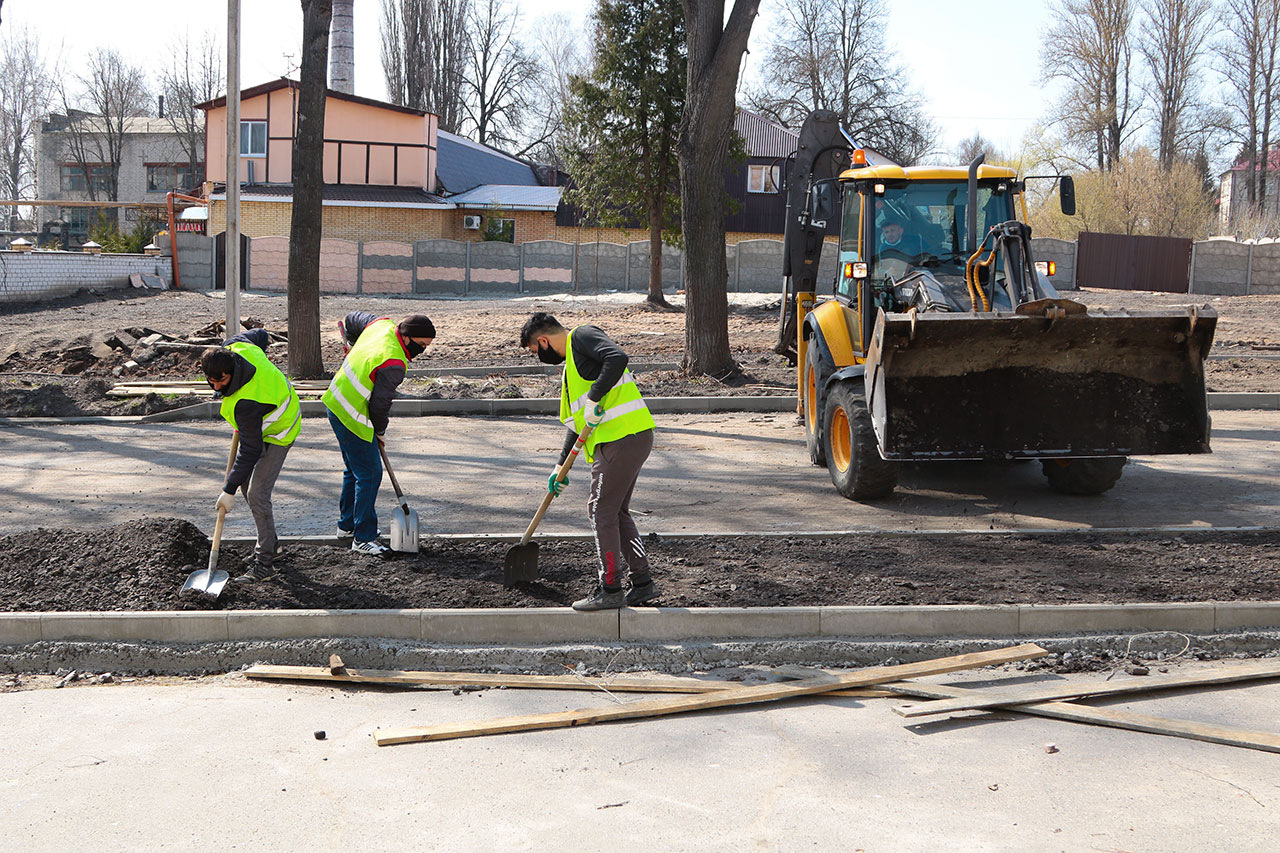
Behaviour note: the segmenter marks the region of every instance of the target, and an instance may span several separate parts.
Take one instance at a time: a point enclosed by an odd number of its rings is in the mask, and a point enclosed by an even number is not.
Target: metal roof
[[[517,159],[497,150],[457,135],[439,130],[437,137],[437,159],[436,174],[441,189],[448,194],[462,193],[484,184],[537,187],[539,183],[530,164]]]
[[[536,210],[553,211],[557,209],[562,191],[561,187],[486,184],[473,188],[467,192],[452,196],[446,199],[459,207],[474,208],[483,208],[494,205],[505,210]]]
[[[785,157],[796,151],[799,135],[749,110],[738,108],[733,127],[743,139],[748,156],[761,158],[770,157],[774,158]]]

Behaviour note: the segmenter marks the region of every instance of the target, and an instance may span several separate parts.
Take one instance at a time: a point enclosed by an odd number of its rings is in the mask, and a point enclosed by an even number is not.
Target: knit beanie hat
[[[437,335],[432,321],[426,315],[415,314],[407,317],[400,322],[397,327],[401,335],[405,337],[416,337],[433,338]]]

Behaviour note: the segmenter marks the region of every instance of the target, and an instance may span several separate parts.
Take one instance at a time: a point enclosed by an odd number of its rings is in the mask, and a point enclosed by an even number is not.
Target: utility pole
[[[240,151],[240,77],[239,52],[240,30],[240,0],[228,0],[227,39],[227,115],[226,138],[227,152],[226,187],[226,277],[224,287],[226,306],[226,338],[232,337],[240,332],[240,194],[239,169]]]

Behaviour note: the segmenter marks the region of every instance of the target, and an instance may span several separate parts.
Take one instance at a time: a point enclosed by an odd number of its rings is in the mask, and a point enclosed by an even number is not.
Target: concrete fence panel
[[[362,243],[360,261],[360,291],[364,293],[412,293],[414,288],[414,247],[410,243],[387,241],[369,241]]]
[[[648,292],[649,282],[650,245],[648,240],[630,242],[630,254],[629,275],[626,284],[630,291]],[[682,288],[682,253],[680,249],[663,244],[662,249],[662,263],[661,267],[662,285],[663,292],[672,293]]]
[[[576,276],[576,292],[587,293],[622,290],[627,284],[627,270],[626,266],[628,250],[626,245],[604,242],[580,243],[578,252]]]
[[[214,239],[209,236],[187,232],[179,232],[177,236],[178,266],[179,284],[183,289],[194,290],[214,290]],[[161,248],[163,254],[169,254],[168,237],[157,237],[156,242]]]
[[[1045,237],[1031,239],[1031,252],[1034,260],[1053,262],[1056,268],[1055,274],[1049,280],[1057,290],[1076,290],[1076,242],[1055,238]]]
[[[1230,240],[1212,239],[1193,243],[1193,264],[1190,291],[1196,294],[1223,295],[1242,295],[1248,292],[1249,274],[1250,246]]]
[[[1252,245],[1248,294],[1280,294],[1280,243],[1260,243]]]
[[[251,238],[251,261],[249,267],[249,287],[254,290],[287,291],[289,254],[289,238],[280,236]]]
[[[416,293],[460,295],[465,292],[468,244],[449,239],[415,241],[415,272],[414,289]]]
[[[497,294],[517,293],[519,289],[520,273],[520,248],[514,244],[494,241],[472,243],[470,249],[470,279],[467,292],[474,294],[492,293]]]
[[[738,274],[737,291],[746,292],[780,292],[782,279],[782,241],[773,239],[753,239],[739,242],[736,246],[736,266]],[[732,281],[733,272],[729,274]]]
[[[568,291],[572,286],[574,258],[574,245],[566,242],[547,240],[523,243],[523,291],[528,292],[540,292],[551,293]]]
[[[357,241],[333,238],[326,238],[321,240],[320,265],[320,291],[328,293],[356,293],[359,277],[359,245]]]

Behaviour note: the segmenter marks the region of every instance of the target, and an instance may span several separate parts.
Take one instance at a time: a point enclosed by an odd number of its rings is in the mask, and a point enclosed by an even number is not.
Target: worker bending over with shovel
[[[655,423],[628,369],[628,355],[596,325],[580,325],[568,331],[549,313],[537,312],[522,327],[520,344],[546,364],[564,364],[559,416],[568,429],[558,463],[565,461],[583,429],[591,428],[583,447],[586,459],[592,464],[588,516],[595,533],[599,563],[599,588],[592,596],[573,602],[573,608],[582,612],[641,605],[658,597],[658,588],[651,576],[647,556],[629,508],[637,477],[652,449]],[[624,557],[630,573],[631,588],[624,594],[619,567],[619,555]],[[569,480],[559,481],[554,470],[548,481],[548,491],[557,496]]]
[[[265,351],[271,341],[265,329],[252,329],[226,340],[222,346],[204,350],[200,364],[209,384],[221,398],[220,413],[238,435],[238,449],[216,504],[218,510],[228,512],[233,508],[235,491],[243,488],[257,531],[253,562],[248,570],[233,579],[237,582],[263,581],[275,576],[274,561],[278,548],[272,505],[272,491],[289,450],[300,431],[300,406],[298,396],[284,374],[268,359]]]
[[[338,324],[345,348],[349,348],[343,363],[321,398],[328,410],[328,419],[337,438],[344,462],[343,482],[339,503],[338,538],[353,538],[352,551],[377,556],[390,550],[379,541],[375,505],[382,478],[380,447],[384,447],[390,408],[398,387],[406,376],[407,363],[432,343],[436,333],[431,320],[423,315],[411,315],[398,323],[366,312],[351,312]]]

